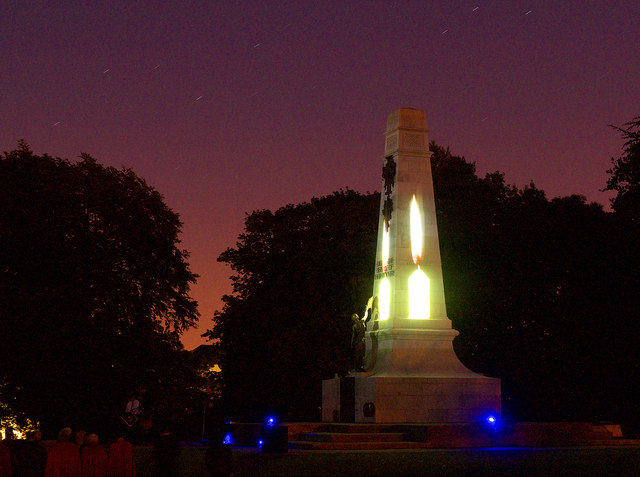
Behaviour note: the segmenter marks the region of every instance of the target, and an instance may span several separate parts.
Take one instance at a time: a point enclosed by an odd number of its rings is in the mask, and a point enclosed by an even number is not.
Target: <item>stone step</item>
[[[315,432],[332,433],[363,433],[367,434],[371,433],[390,432],[398,432],[398,424],[366,424],[344,423],[324,423],[314,429]]]
[[[465,424],[358,424],[305,422],[307,423],[286,423],[289,441],[293,448],[301,449],[352,450],[443,448],[480,447],[553,447],[576,446],[640,446],[640,440],[624,438],[618,425],[595,425],[591,423],[575,422],[557,422],[547,423],[502,421],[493,429],[481,422]],[[260,438],[264,423],[237,423],[232,426],[234,443],[239,446],[253,447]],[[370,434],[376,434],[382,437],[371,440]],[[389,433],[394,437],[386,437]]]
[[[289,449],[308,450],[380,450],[403,449],[419,449],[428,447],[424,443],[403,441],[391,442],[322,442],[300,441],[289,441]]]
[[[349,433],[341,432],[337,433],[333,432],[318,432],[314,433],[307,433],[302,435],[299,440],[315,442],[400,442],[404,440],[404,436],[403,433],[382,433],[378,432],[374,433]]]
[[[422,449],[454,448],[461,446],[451,445],[442,445],[442,443],[430,442],[396,441],[378,442],[374,441],[370,442],[316,442],[305,440],[289,441],[289,449],[302,450],[333,451],[343,450],[347,451],[364,450]],[[597,439],[593,440],[585,439],[568,439],[550,447],[562,446],[563,447],[612,447],[631,446],[636,447],[640,446],[640,440],[617,438],[615,439]],[[463,447],[485,447],[491,445],[488,442],[480,443],[467,442]],[[515,445],[507,443],[501,443],[498,445],[509,447],[530,447],[527,445]],[[547,444],[545,447],[551,446]]]

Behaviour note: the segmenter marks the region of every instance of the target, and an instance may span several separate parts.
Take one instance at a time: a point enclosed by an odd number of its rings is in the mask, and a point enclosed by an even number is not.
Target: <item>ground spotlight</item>
[[[482,420],[483,426],[487,432],[493,434],[497,434],[500,432],[502,425],[499,415],[490,413],[483,416]]]
[[[286,453],[288,450],[288,430],[287,426],[280,425],[277,418],[274,416],[268,416],[262,428],[260,438],[261,443],[260,447],[262,453]]]

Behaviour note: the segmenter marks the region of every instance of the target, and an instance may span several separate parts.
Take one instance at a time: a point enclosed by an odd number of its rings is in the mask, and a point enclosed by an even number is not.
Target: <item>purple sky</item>
[[[191,252],[191,267],[201,277],[192,294],[200,302],[201,325],[183,338],[188,349],[204,341],[198,335],[207,328],[224,292],[230,292],[229,270],[215,259],[242,231],[245,212],[296,203],[346,187],[365,192],[379,189],[383,134],[388,113],[402,106],[426,110],[430,138],[476,163],[478,172],[503,171],[508,182],[521,186],[532,180],[551,197],[576,193],[606,205],[610,196],[598,191],[605,185],[610,158],[619,154],[622,140],[607,124],[621,124],[640,114],[640,1],[572,1],[359,1],[337,0],[281,2],[272,1],[106,2],[3,0],[0,11],[0,151],[12,150],[23,137],[35,151],[73,159],[87,151],[103,164],[130,167],[163,194],[170,207],[181,214],[184,223],[183,246]]]

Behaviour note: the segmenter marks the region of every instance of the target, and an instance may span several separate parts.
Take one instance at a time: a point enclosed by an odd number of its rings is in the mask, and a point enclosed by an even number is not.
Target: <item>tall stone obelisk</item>
[[[500,412],[500,380],[473,373],[460,362],[454,352],[452,342],[457,334],[447,316],[441,265],[425,113],[417,109],[403,108],[390,114],[387,121],[382,169],[382,183],[377,252],[373,296],[377,298],[378,307],[367,327],[366,338],[366,372],[323,382],[323,421],[335,420],[336,416],[344,422],[472,422],[487,414]]]

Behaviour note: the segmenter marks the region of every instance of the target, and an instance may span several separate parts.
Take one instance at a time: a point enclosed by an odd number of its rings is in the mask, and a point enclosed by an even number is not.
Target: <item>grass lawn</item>
[[[524,476],[562,477],[577,476],[640,476],[640,447],[593,448],[525,449],[481,449],[350,452],[322,452],[296,451],[283,455],[263,455],[253,450],[241,449],[234,450],[235,477],[272,476],[276,477],[303,476],[357,477],[390,476]],[[194,447],[184,446],[181,455],[181,475],[185,477],[208,475],[204,465],[204,451]],[[151,463],[151,448],[135,448],[138,477],[152,476]]]
[[[182,446],[181,449],[179,465],[180,477],[184,477],[209,476],[204,463],[204,451],[196,447],[188,446]],[[153,476],[152,453],[152,446],[141,446],[134,448],[134,456],[136,464],[136,473],[137,477],[149,477]]]

